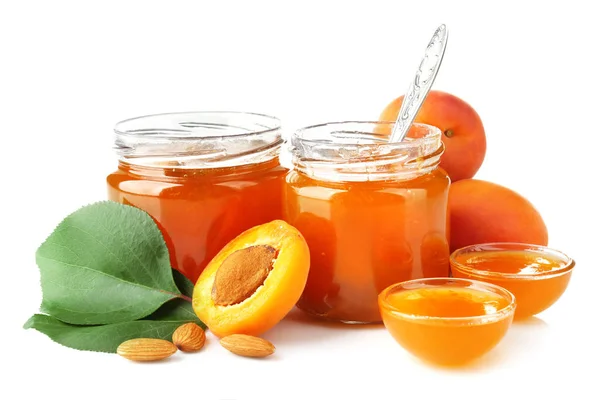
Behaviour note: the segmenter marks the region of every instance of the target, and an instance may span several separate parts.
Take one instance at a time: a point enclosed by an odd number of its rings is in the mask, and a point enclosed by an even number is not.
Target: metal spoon
[[[444,23],[438,27],[428,45],[415,76],[411,81],[409,88],[404,97],[401,108],[389,139],[390,143],[403,141],[426,97],[430,90],[435,79],[444,55],[448,37],[448,31]]]

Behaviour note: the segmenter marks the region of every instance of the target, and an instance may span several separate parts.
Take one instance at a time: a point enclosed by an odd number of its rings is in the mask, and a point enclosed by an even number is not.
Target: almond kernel
[[[204,346],[206,338],[205,332],[201,327],[194,323],[187,323],[178,327],[174,332],[172,336],[173,344],[180,350],[184,352],[192,352],[199,351]]]
[[[261,338],[253,336],[241,334],[232,334],[221,339],[220,343],[224,348],[237,355],[248,357],[255,357],[259,358],[268,356],[274,353],[276,347],[270,342]]]
[[[177,347],[172,343],[166,340],[161,339],[143,338],[138,338],[125,341],[118,346],[117,350],[117,354],[127,359],[134,361],[157,361],[167,358],[172,355],[177,351]]]

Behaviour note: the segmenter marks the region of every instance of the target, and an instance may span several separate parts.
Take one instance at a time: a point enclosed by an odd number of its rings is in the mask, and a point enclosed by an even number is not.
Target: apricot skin
[[[443,133],[442,137],[445,147],[445,151],[441,158],[440,166],[448,173],[452,182],[473,177],[482,165],[486,152],[486,138],[484,129],[481,119],[478,114],[468,103],[454,95],[440,91],[431,91],[426,98],[414,122],[427,124],[438,127]],[[403,95],[388,104],[380,115],[380,121],[395,121],[403,101]]]
[[[503,186],[482,180],[466,179],[451,184],[449,194],[450,232],[450,251],[470,245],[493,242],[516,242],[548,246],[548,235],[547,228],[540,214],[530,202],[519,194]]]
[[[228,243],[209,263],[195,284],[192,302],[193,310],[215,336],[222,337],[233,334],[260,335],[270,329],[283,319],[298,301],[305,287],[310,267],[310,254],[308,246],[304,238],[297,229],[283,221],[277,220],[248,229]],[[226,306],[215,304],[212,295],[212,290],[217,270],[229,255],[240,249],[259,245],[267,245],[275,248],[278,253],[272,269],[262,285],[249,297],[240,303]]]

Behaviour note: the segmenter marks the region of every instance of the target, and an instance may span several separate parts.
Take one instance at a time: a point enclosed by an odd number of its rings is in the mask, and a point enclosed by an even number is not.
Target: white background
[[[599,214],[597,193],[599,144],[599,69],[597,17],[592,1],[488,2],[368,1],[320,2],[136,1],[109,2],[23,1],[4,1],[0,7],[0,113],[2,178],[0,188],[2,241],[0,361],[3,371],[0,398],[195,398],[199,399],[394,398],[513,398],[567,395],[577,390],[581,399],[599,398],[598,373]],[[20,328],[42,301],[34,251],[62,218],[84,204],[105,198],[105,177],[116,165],[112,147],[112,127],[118,120],[157,112],[228,109],[261,112],[282,117],[288,130],[311,123],[345,119],[375,119],[387,102],[402,94],[435,27],[442,22],[449,26],[450,38],[444,62],[434,87],[461,96],[479,112],[486,129],[489,153],[477,177],[512,187],[533,202],[546,220],[552,246],[564,251],[578,261],[571,284],[557,305],[527,324],[514,325],[502,343],[479,363],[466,369],[448,371],[425,366],[405,353],[381,327],[361,328],[316,325],[296,312],[266,335],[278,347],[275,357],[259,361],[237,358],[219,347],[212,335],[201,354],[179,354],[164,363],[138,365],[114,355],[81,352],[62,347],[35,331]]]

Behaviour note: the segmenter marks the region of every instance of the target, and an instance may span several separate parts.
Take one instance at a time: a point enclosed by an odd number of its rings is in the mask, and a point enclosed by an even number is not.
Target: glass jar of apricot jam
[[[378,306],[378,294],[393,283],[425,277],[449,277],[449,262],[447,197],[450,183],[447,173],[437,166],[444,149],[439,128],[423,124],[414,124],[403,143],[387,143],[392,124],[384,122],[341,122],[313,126],[296,131],[285,145],[280,158],[283,165],[289,168],[284,189],[284,219],[298,229],[306,239],[311,253],[311,264],[308,281],[298,306],[307,313],[331,320],[353,323],[382,322]]]
[[[154,115],[131,119],[118,123],[115,128],[118,169],[107,177],[108,199],[141,208],[154,218],[163,234],[170,253],[172,266],[194,282],[208,263],[228,242],[247,229],[257,225],[281,218],[281,194],[286,170],[279,166],[278,156],[282,141],[279,119],[270,116],[238,112],[193,112]]]

